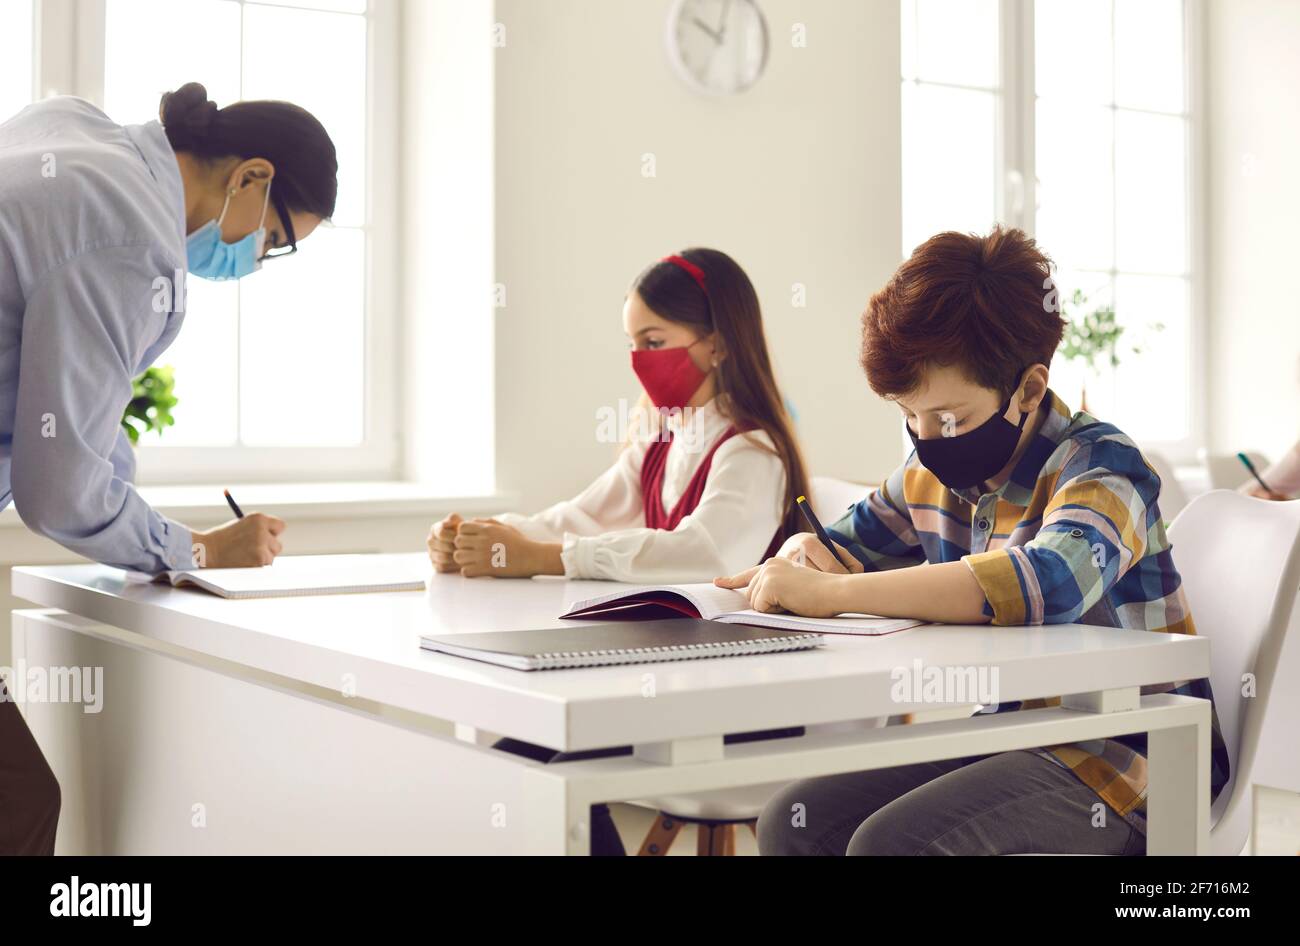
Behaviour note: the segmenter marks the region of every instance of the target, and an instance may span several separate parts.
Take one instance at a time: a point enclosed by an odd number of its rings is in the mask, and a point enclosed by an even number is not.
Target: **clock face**
[[[669,15],[667,40],[669,57],[680,76],[697,90],[713,94],[731,94],[744,91],[757,81],[766,64],[769,42],[766,21],[754,0],[677,0]]]

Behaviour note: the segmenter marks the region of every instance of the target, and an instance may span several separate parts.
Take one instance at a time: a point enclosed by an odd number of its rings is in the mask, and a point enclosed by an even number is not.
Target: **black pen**
[[[241,509],[232,496],[229,490],[225,489],[223,491],[225,499],[236,517],[241,519],[245,516]]]
[[[810,505],[804,496],[798,496],[796,503],[797,507],[801,510],[805,518],[816,533],[818,538],[830,553],[835,561],[845,567],[846,572],[852,570],[841,560],[831,539],[813,512]]]

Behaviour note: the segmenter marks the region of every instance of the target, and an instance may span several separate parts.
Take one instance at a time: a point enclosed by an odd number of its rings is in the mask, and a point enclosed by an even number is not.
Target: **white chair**
[[[839,519],[851,505],[855,504],[867,495],[873,487],[834,478],[814,476],[811,481],[809,500],[813,507],[813,511],[824,525],[828,526]]]
[[[736,826],[747,826],[752,831],[764,804],[786,783],[778,782],[742,788],[637,800],[633,804],[656,809],[657,815],[639,850],[640,855],[659,856],[667,853],[678,833],[685,824],[697,824],[697,855],[733,855]],[[828,526],[838,520],[849,507],[866,496],[872,487],[828,477],[812,477],[809,500],[818,519]],[[827,725],[834,728],[876,728],[886,721],[873,719]],[[817,727],[815,731],[826,731],[827,727]]]
[[[1222,488],[1196,497],[1168,529],[1174,556],[1198,635],[1211,640],[1210,680],[1221,729],[1229,756],[1230,779],[1211,808],[1210,855],[1241,855],[1250,828],[1250,776],[1285,636],[1300,586],[1300,501],[1274,502],[1254,499]],[[1252,699],[1242,696],[1243,676],[1253,674],[1257,693]]]
[[[1195,498],[1169,528],[1175,564],[1181,574],[1197,633],[1211,640],[1211,685],[1231,767],[1231,778],[1211,809],[1211,854],[1240,855],[1249,831],[1251,773],[1287,629],[1300,587],[1300,501],[1275,502],[1253,499],[1228,490],[1215,490]],[[1255,697],[1242,696],[1244,675],[1255,676]]]
[[[1188,504],[1189,499],[1186,491],[1168,460],[1161,454],[1143,449],[1141,453],[1159,477],[1161,482],[1158,504],[1163,518],[1166,523],[1172,522]],[[1244,473],[1244,467],[1240,467]]]

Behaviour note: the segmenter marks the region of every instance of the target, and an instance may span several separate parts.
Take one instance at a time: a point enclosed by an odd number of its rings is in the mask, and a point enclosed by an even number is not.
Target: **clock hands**
[[[722,32],[714,30],[696,16],[692,16],[692,22],[701,30],[710,36],[714,40],[716,45],[721,45],[722,41]]]
[[[727,17],[731,0],[723,0],[719,22],[716,28],[711,28],[697,16],[692,15],[692,22],[701,30],[711,37],[717,45],[722,45],[725,36]]]
[[[717,29],[717,42],[720,44],[723,40],[731,0],[723,0],[719,22]]]

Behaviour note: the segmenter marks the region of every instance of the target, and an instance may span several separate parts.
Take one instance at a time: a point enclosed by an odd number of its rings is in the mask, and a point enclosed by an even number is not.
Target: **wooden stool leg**
[[[735,846],[734,824],[716,824],[698,823],[697,828],[697,856],[734,856]]]
[[[682,822],[659,811],[639,850],[637,856],[663,856],[667,854],[682,827]]]

